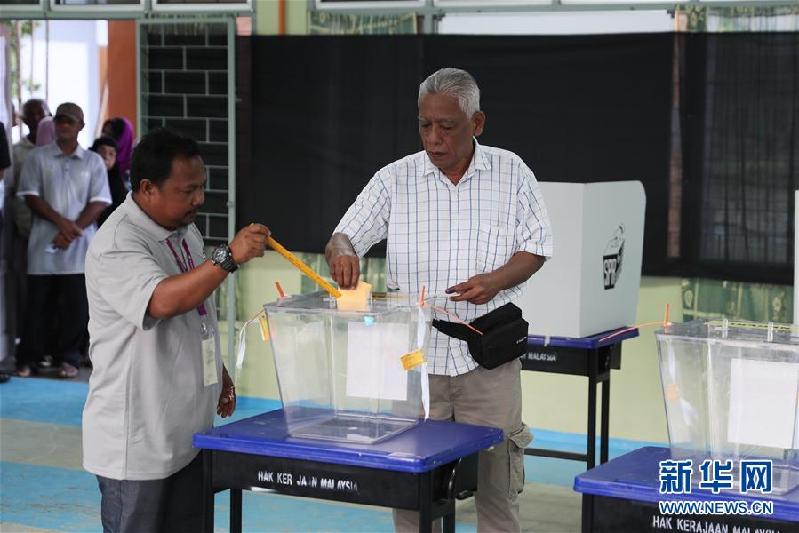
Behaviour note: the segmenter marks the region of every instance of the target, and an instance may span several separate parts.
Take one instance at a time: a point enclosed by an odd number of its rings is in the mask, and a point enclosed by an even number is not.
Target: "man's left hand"
[[[495,282],[491,274],[478,274],[463,282],[446,289],[447,294],[457,293],[451,298],[451,301],[466,301],[478,305],[487,303],[496,296],[500,289]]]
[[[52,245],[59,249],[66,250],[69,246],[71,242],[63,232],[59,232],[53,240]]]
[[[223,418],[231,416],[235,410],[236,404],[236,394],[234,384],[228,373],[226,368],[223,365],[222,390],[218,401],[217,414]]]

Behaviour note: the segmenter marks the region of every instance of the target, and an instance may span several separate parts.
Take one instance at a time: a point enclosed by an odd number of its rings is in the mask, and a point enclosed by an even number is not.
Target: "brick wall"
[[[228,158],[227,31],[226,25],[217,23],[187,23],[183,24],[143,24],[141,28],[141,51],[142,85],[141,89],[142,125],[145,132],[161,125],[177,130],[197,140],[208,171],[204,206],[195,223],[210,244],[227,241],[227,204],[228,168],[231,163]]]

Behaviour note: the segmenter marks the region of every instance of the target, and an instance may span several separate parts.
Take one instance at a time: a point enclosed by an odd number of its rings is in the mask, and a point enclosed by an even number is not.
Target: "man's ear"
[[[485,112],[479,111],[473,115],[472,120],[473,125],[474,129],[474,136],[476,137],[482,134],[485,125],[486,117]]]
[[[156,185],[150,180],[145,178],[140,180],[139,185],[138,191],[143,197],[148,198],[152,196],[155,191]]]

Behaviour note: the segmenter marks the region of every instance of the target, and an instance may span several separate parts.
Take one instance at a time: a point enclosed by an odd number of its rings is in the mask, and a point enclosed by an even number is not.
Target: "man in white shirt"
[[[38,126],[43,117],[50,116],[50,111],[45,101],[40,99],[30,99],[23,104],[21,118],[28,128],[28,133],[12,146],[12,169],[7,171],[4,179],[5,183],[3,243],[7,269],[5,273],[6,286],[5,301],[7,313],[5,326],[7,335],[8,353],[13,355],[16,351],[16,339],[21,336],[27,309],[27,246],[32,223],[32,215],[23,198],[16,196],[21,170],[28,155],[36,146]]]
[[[5,184],[12,189],[7,193],[11,195],[11,200],[18,200],[11,211],[17,231],[26,241],[30,233],[32,222],[32,215],[23,198],[18,199],[14,196],[19,183],[21,173],[25,160],[32,150],[36,147],[38,125],[44,117],[50,116],[50,111],[45,101],[40,99],[29,99],[22,105],[22,120],[28,128],[28,133],[12,146],[12,159],[13,169],[12,178]]]
[[[34,149],[27,158],[20,177],[17,195],[24,198],[34,215],[28,246],[28,310],[17,360],[17,373],[22,377],[30,376],[45,353],[45,340],[51,340],[54,358],[61,363],[60,376],[67,378],[76,377],[88,316],[84,274],[84,262],[87,249],[96,231],[95,220],[111,202],[106,171],[100,156],[81,147],[78,143],[78,134],[84,128],[83,110],[73,102],[59,105],[54,118],[57,140],[51,144]],[[58,329],[52,328],[57,321]]]
[[[428,295],[449,294],[445,307],[467,323],[519,297],[523,283],[552,255],[552,238],[547,212],[534,174],[517,155],[502,149],[482,146],[474,138],[482,133],[486,120],[479,103],[479,88],[469,72],[448,67],[432,74],[419,87],[419,130],[424,150],[388,165],[376,173],[341,220],[327,246],[326,257],[334,280],[344,289],[356,285],[359,275],[359,260],[371,246],[387,237],[387,288],[418,294],[424,285]],[[517,358],[490,370],[478,365],[470,354],[466,343],[433,330],[426,355],[430,374],[430,417],[498,427],[505,431],[506,441],[481,454],[476,499],[478,532],[520,531],[517,497],[524,485],[523,450],[532,438],[521,418],[520,362]],[[395,526],[398,531],[418,531],[418,513],[395,510]]]

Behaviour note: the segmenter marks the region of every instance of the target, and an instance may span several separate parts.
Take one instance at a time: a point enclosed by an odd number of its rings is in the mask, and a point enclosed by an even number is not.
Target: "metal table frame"
[[[242,490],[265,489],[288,495],[419,511],[419,532],[430,532],[434,519],[443,518],[444,532],[455,533],[455,501],[459,494],[476,488],[479,451],[501,442],[504,437],[502,430],[443,421],[425,421],[392,438],[374,445],[297,439],[287,436],[282,411],[277,410],[194,435],[194,446],[201,449],[203,464],[203,503],[204,531],[212,532],[214,523],[214,494],[223,490],[230,490],[230,532],[242,532]]]
[[[600,450],[600,464],[608,461],[610,385],[611,369],[620,369],[621,359],[621,341],[638,336],[638,330],[634,328],[620,328],[583,338],[575,338],[532,336],[528,337],[528,352],[521,358],[523,370],[583,376],[588,378],[587,423],[587,431],[586,454],[549,449],[533,448],[525,448],[525,455],[556,458],[586,462],[589,471],[596,465],[596,421],[597,385],[602,384],[601,407]]]

